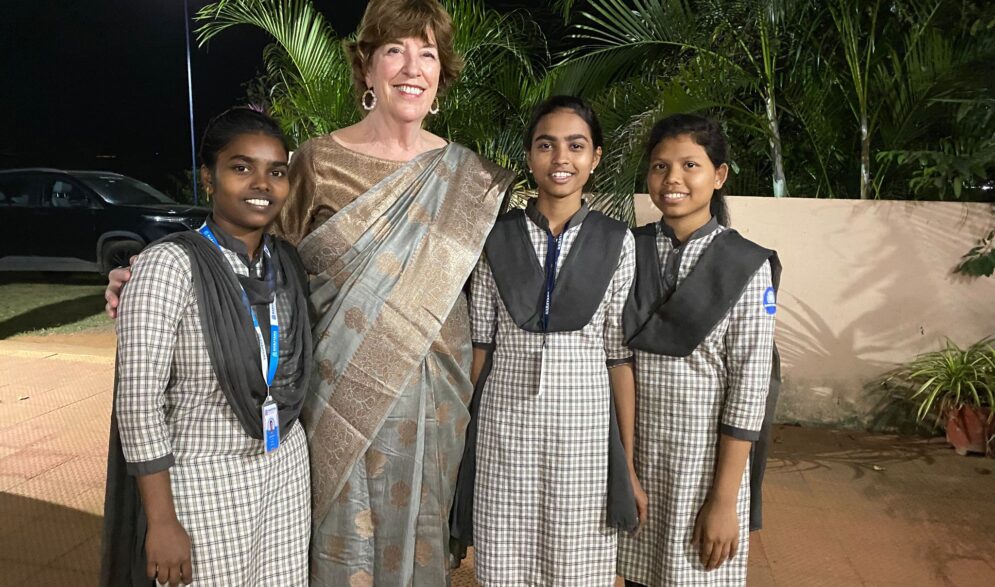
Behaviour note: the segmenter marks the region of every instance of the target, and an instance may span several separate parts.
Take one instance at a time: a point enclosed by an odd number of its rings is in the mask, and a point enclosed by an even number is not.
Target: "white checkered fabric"
[[[133,275],[123,293],[117,322],[119,379],[116,409],[124,454],[130,469],[148,473],[168,467],[177,517],[191,538],[193,572],[196,586],[302,586],[307,584],[307,552],[310,530],[310,485],[306,438],[301,425],[297,422],[274,454],[265,454],[263,442],[246,436],[217,383],[204,340],[188,255],[178,244],[162,243],[143,251],[133,268]],[[237,273],[249,275],[249,267],[227,248],[224,255]],[[276,303],[281,325],[289,322],[291,305],[281,294]],[[281,364],[287,360],[292,349],[281,328]],[[286,384],[285,369],[281,366],[275,385]]]
[[[671,357],[636,351],[637,402],[635,448],[635,464],[638,477],[649,498],[649,518],[637,539],[622,535],[619,546],[619,575],[648,587],[681,586],[745,586],[748,554],[749,468],[743,473],[737,504],[740,532],[740,547],[736,556],[716,570],[707,573],[699,561],[699,551],[692,543],[694,521],[711,488],[718,447],[720,425],[734,432],[755,432],[760,430],[770,378],[775,318],[764,310],[763,293],[771,284],[770,266],[766,262],[753,277],[736,304],[688,358]],[[672,255],[680,255],[677,286],[688,276],[707,247],[724,228],[720,227],[710,233],[694,239],[676,249],[670,237],[658,232],[657,241],[659,255],[664,269]]]
[[[610,386],[606,362],[623,362],[632,356],[623,343],[621,316],[634,274],[634,239],[627,232],[618,265],[604,299],[589,324],[579,331],[547,334],[543,361],[543,334],[524,331],[516,325],[500,299],[488,262],[481,258],[471,282],[471,315],[473,339],[477,345],[494,343],[493,367],[483,392],[479,418],[474,528],[476,576],[482,586],[607,587],[614,583],[616,556],[616,532],[605,524],[608,450]],[[547,234],[530,219],[526,223],[540,266],[546,262]],[[582,224],[565,230],[557,270],[568,255]]]

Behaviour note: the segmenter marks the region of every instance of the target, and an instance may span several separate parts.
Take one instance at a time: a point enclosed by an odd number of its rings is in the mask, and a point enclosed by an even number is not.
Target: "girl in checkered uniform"
[[[199,231],[178,232],[153,244],[139,256],[122,297],[117,325],[118,347],[109,459],[101,585],[117,587],[159,584],[306,586],[311,500],[306,436],[298,418],[309,378],[311,343],[304,268],[292,244],[263,233],[288,198],[288,150],[280,127],[263,113],[237,107],[211,120],[201,145],[201,182],[213,196],[213,212]]]
[[[620,538],[618,570],[630,586],[745,586],[749,528],[759,526],[759,484],[766,455],[762,432],[769,427],[775,393],[767,393],[777,372],[774,344],[774,293],[781,269],[775,253],[746,240],[730,228],[721,189],[728,175],[726,140],[717,123],[699,116],[677,115],[662,120],[653,128],[647,148],[648,168],[647,182],[651,199],[664,215],[661,222],[635,229],[637,276],[624,315],[626,342],[635,353],[638,408],[635,429],[635,468],[648,497],[649,518],[638,535]],[[751,490],[756,502],[751,513]]]
[[[632,237],[624,225],[588,208],[582,197],[584,186],[601,159],[602,135],[592,109],[578,98],[559,96],[537,106],[524,145],[539,194],[523,209],[500,215],[471,281],[471,317],[474,352],[471,376],[477,387],[471,410],[475,417],[469,433],[453,515],[464,525],[454,528],[453,537],[468,543],[471,526],[477,579],[483,586],[611,586],[615,579],[616,527],[633,528],[644,497],[630,465],[634,400],[632,356],[622,343],[621,315],[633,275]],[[467,489],[475,466],[474,495]],[[471,500],[473,520],[467,520]]]

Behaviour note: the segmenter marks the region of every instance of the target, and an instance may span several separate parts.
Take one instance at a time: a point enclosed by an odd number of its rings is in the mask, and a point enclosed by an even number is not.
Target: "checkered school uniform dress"
[[[681,358],[636,351],[637,401],[634,456],[637,475],[648,498],[648,519],[637,538],[620,537],[618,572],[627,579],[651,587],[742,586],[746,584],[750,492],[748,464],[742,478],[736,508],[739,521],[739,549],[735,557],[708,573],[699,562],[699,549],[692,545],[694,523],[712,485],[720,431],[745,440],[754,440],[761,427],[771,371],[774,319],[763,307],[764,291],[771,286],[770,265],[764,262],[733,307],[689,357]],[[663,274],[676,275],[678,287],[723,227],[713,224],[696,233],[684,246],[658,228],[657,245]]]
[[[487,260],[482,258],[473,275],[471,285],[472,338],[476,347],[494,347],[492,368],[482,395],[479,417],[474,516],[475,570],[482,586],[605,587],[614,584],[616,557],[616,530],[605,525],[608,457],[610,386],[607,366],[631,361],[631,353],[623,344],[621,317],[635,271],[633,236],[627,232],[616,271],[602,302],[589,324],[579,331],[546,334],[545,364],[540,387],[543,334],[520,330],[501,301]],[[540,266],[546,262],[547,233],[531,219],[525,221]],[[568,256],[582,224],[565,229],[557,271]]]
[[[265,454],[263,442],[246,435],[219,387],[208,355],[192,283],[190,258],[178,244],[163,243],[145,250],[134,265],[132,278],[124,289],[117,322],[119,383],[116,407],[124,456],[131,474],[147,474],[168,469],[177,517],[191,539],[194,586],[303,586],[307,584],[307,552],[310,533],[310,485],[306,438],[300,422],[296,422],[275,453]],[[281,328],[281,366],[275,384],[283,384],[290,373],[290,342]],[[238,274],[249,275],[248,259],[225,248],[225,257]],[[286,296],[277,295],[277,312],[282,325],[289,322],[291,303]],[[261,262],[253,265],[254,275],[261,275]]]

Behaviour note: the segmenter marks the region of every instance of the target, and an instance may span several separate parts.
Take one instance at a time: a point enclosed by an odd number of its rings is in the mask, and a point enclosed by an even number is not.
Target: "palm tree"
[[[829,6],[849,75],[842,77],[845,98],[858,124],[860,135],[860,174],[859,193],[861,199],[868,199],[871,194],[871,141],[880,113],[880,101],[872,107],[870,100],[871,79],[880,63],[887,53],[887,49],[880,39],[887,36],[892,20],[886,18],[882,20],[883,26],[878,26],[882,0],[874,0],[866,4],[863,0],[833,0]]]
[[[237,26],[249,25],[263,30],[273,38],[274,43],[266,47],[263,54],[266,72],[263,84],[267,89],[271,114],[281,123],[293,142],[298,144],[309,138],[351,124],[359,119],[359,111],[352,91],[351,70],[342,43],[330,25],[308,0],[220,0],[199,10],[195,18],[201,25],[196,32],[201,47],[224,31]]]
[[[455,25],[454,47],[466,62],[461,77],[442,98],[440,113],[429,120],[429,128],[447,138],[464,144],[501,165],[517,170],[523,178],[524,164],[520,136],[532,104],[549,92],[542,78],[548,59],[545,40],[538,26],[523,11],[504,14],[485,8],[483,0],[444,0]],[[198,11],[198,41],[203,45],[231,27],[250,25],[266,31],[275,41],[264,50],[266,73],[262,82],[272,114],[279,120],[295,144],[353,123],[360,118],[359,103],[354,94],[350,67],[341,39],[309,0],[220,0]]]
[[[590,0],[576,22],[577,36],[585,45],[565,56],[564,65],[567,69],[565,88],[593,94],[639,70],[655,77],[674,78],[676,70],[684,70],[690,91],[702,96],[702,104],[720,106],[739,115],[737,124],[764,137],[769,145],[772,191],[778,197],[788,194],[780,126],[781,110],[778,102],[785,62],[795,40],[809,34],[806,28],[790,34],[804,23],[811,4],[789,0],[745,0],[737,1],[703,0],[693,3],[688,0],[633,0]],[[716,78],[690,77],[706,73],[720,76]],[[563,8],[568,11],[575,2],[563,2]]]
[[[905,0],[888,3],[851,0],[834,0],[828,4],[834,38],[820,48],[822,68],[819,75],[823,91],[833,94],[826,82],[834,86],[857,128],[859,160],[859,194],[861,198],[926,194],[924,187],[934,187],[932,195],[944,196],[946,184],[922,180],[923,174],[930,175],[927,153],[935,153],[935,158],[944,159],[953,151],[960,151],[962,161],[971,159],[965,151],[980,155],[990,153],[994,134],[991,116],[970,116],[992,111],[989,92],[982,89],[977,69],[995,58],[995,43],[990,35],[972,35],[968,25],[939,26],[939,15],[960,5],[949,0]],[[984,176],[978,164],[963,166],[947,178],[958,198],[965,179]],[[981,123],[970,126],[962,122],[982,118]],[[970,149],[956,148],[969,145]]]
[[[564,56],[554,72],[558,89],[590,95],[618,126],[606,126],[618,140],[609,150],[611,177],[599,184],[609,200],[625,198],[636,186],[632,150],[653,119],[676,110],[718,109],[734,148],[732,189],[756,189],[750,178],[768,174],[775,197],[792,191],[814,196],[858,193],[862,197],[942,196],[948,184],[959,198],[962,183],[983,184],[991,167],[983,162],[988,153],[995,153],[995,120],[985,74],[995,57],[995,15],[955,0],[831,0],[827,5],[813,0],[624,0],[559,1],[566,17],[573,19],[575,38],[583,44]]]

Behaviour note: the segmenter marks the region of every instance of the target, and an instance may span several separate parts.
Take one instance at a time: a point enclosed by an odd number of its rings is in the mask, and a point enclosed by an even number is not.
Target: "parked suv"
[[[149,185],[129,177],[115,173],[94,171],[64,171],[47,169],[0,170],[0,270],[37,271],[108,271],[119,265],[126,265],[129,258],[150,243],[169,233],[200,227],[210,209],[180,204]]]

